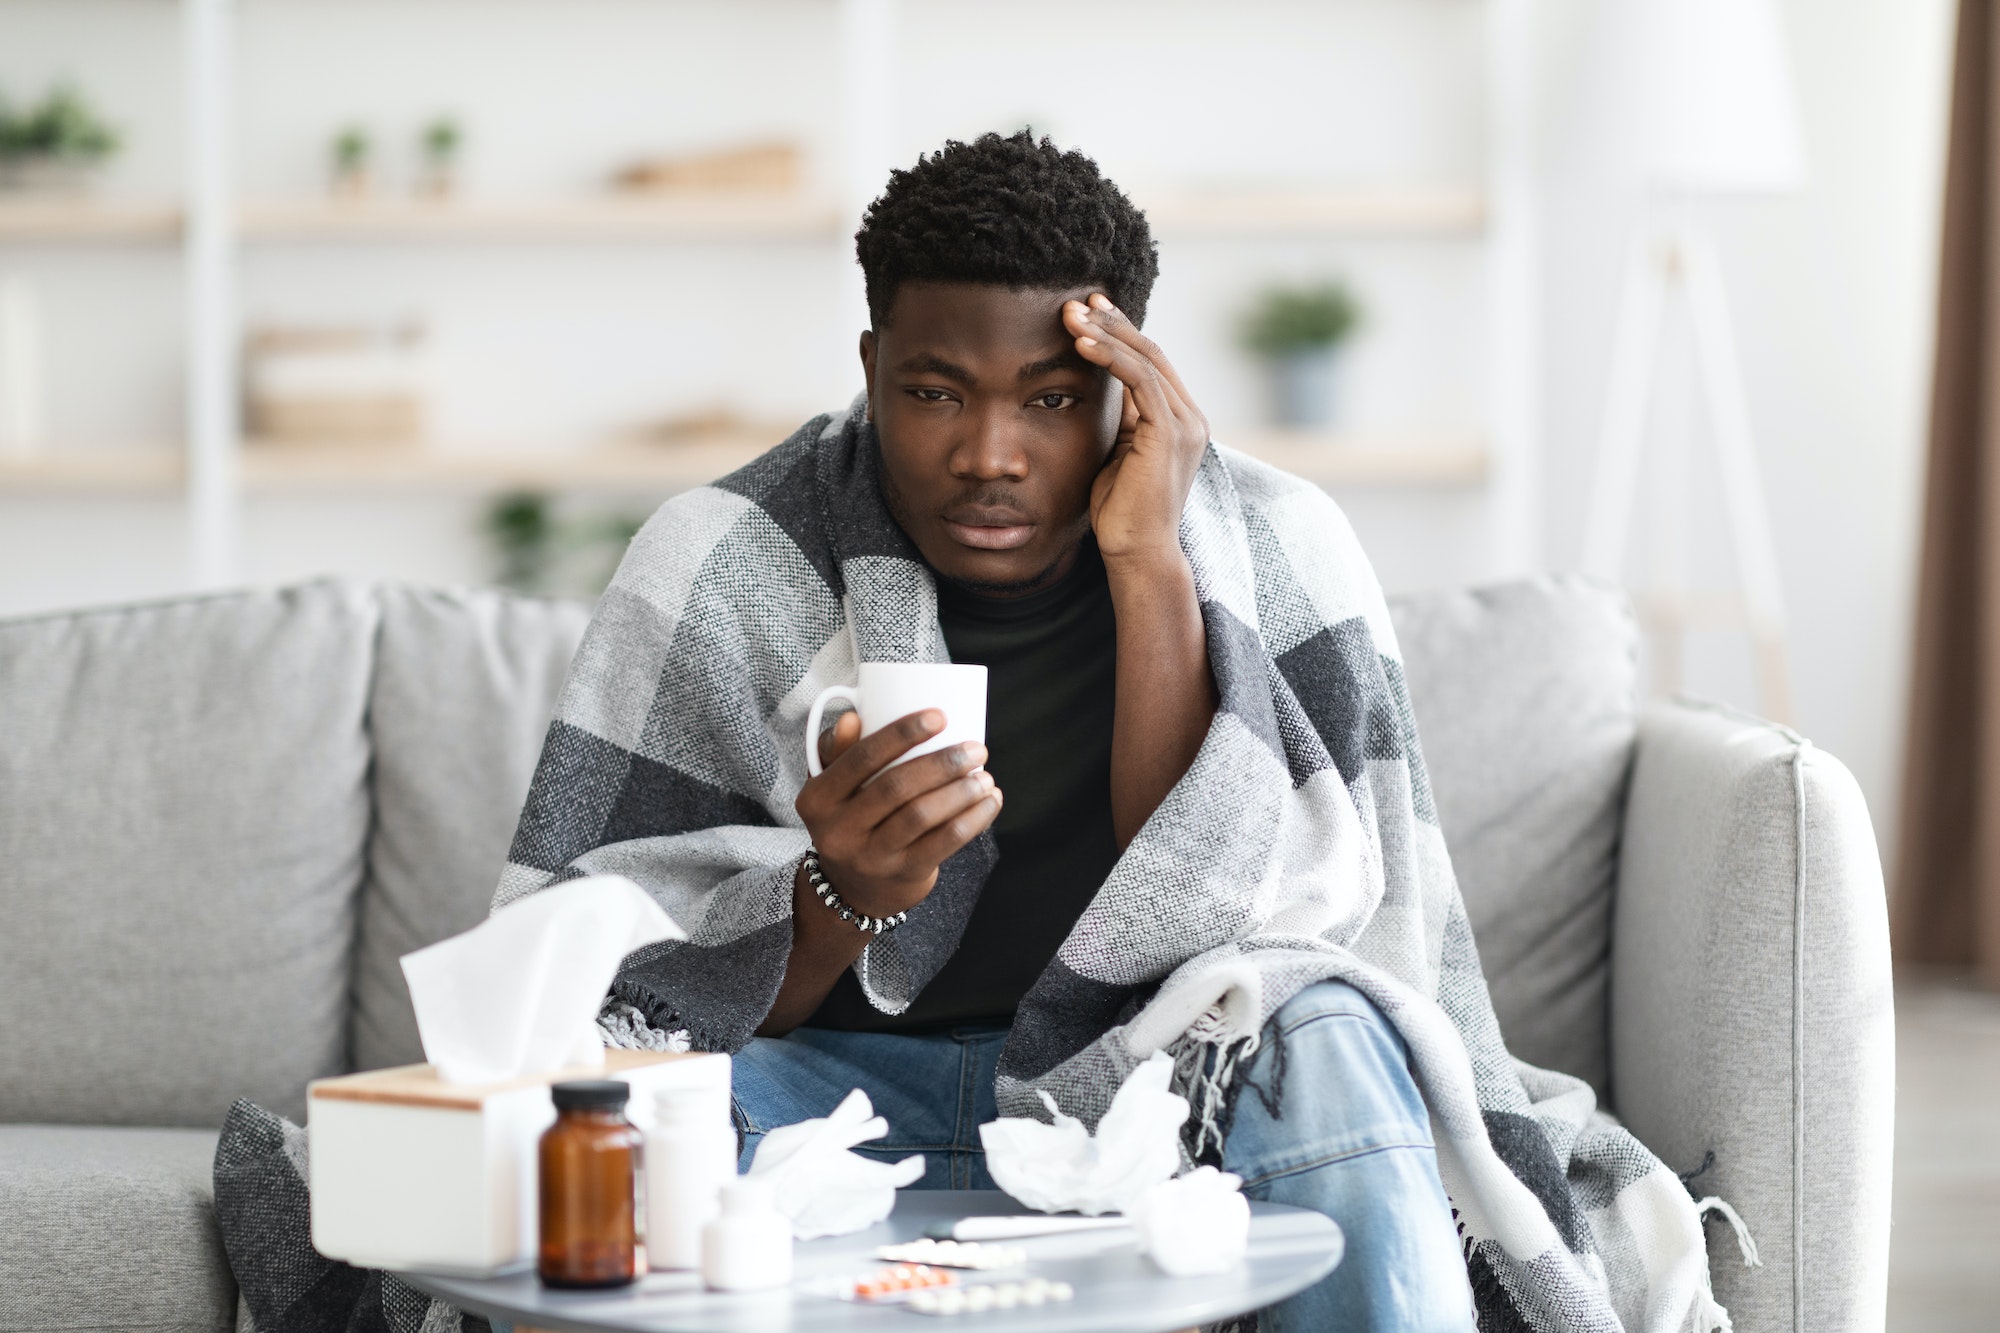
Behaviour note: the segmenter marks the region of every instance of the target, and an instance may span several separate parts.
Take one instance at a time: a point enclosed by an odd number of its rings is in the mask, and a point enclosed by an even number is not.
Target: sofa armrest
[[[1885,898],[1877,849],[1863,797],[1846,767],[1787,730],[1714,707],[1675,701],[1643,709],[1624,821],[1613,917],[1611,1028],[1612,1098],[1627,1126],[1678,1172],[1712,1165],[1691,1183],[1698,1195],[1718,1195],[1737,1209],[1761,1251],[1762,1267],[1745,1268],[1726,1227],[1710,1224],[1713,1287],[1741,1332],[1881,1330],[1885,1315],[1894,1090],[1893,1013]]]

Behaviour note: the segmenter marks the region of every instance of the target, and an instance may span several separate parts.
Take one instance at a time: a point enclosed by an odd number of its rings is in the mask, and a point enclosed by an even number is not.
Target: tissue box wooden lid
[[[309,1098],[385,1104],[467,1109],[477,1109],[490,1097],[529,1088],[545,1088],[555,1083],[576,1080],[619,1078],[632,1070],[681,1061],[715,1059],[699,1053],[666,1053],[607,1048],[602,1066],[580,1066],[488,1084],[456,1084],[444,1082],[433,1065],[421,1064],[388,1068],[313,1081],[308,1088]]]
[[[617,1079],[633,1086],[629,1117],[643,1128],[650,1123],[652,1095],[663,1088],[700,1086],[728,1090],[731,1064],[727,1055],[659,1053],[609,1049],[600,1067],[578,1067],[491,1084],[446,1084],[431,1065],[407,1066],[320,1080],[308,1085],[312,1242],[322,1255],[371,1268],[491,1274],[532,1263],[537,1235],[537,1143],[554,1116],[549,1085],[576,1079]]]

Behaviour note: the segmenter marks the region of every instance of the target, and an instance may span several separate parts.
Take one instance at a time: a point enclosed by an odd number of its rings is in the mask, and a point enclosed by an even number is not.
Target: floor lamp
[[[1760,708],[1774,720],[1789,721],[1791,703],[1781,580],[1732,322],[1714,248],[1691,216],[1705,196],[1786,191],[1798,187],[1804,171],[1776,0],[1600,0],[1587,97],[1579,112],[1593,160],[1645,189],[1653,216],[1629,248],[1582,554],[1585,571],[1616,582],[1638,502],[1638,483],[1663,326],[1671,300],[1686,302],[1700,394],[1713,439],[1727,527],[1734,550],[1741,596],[1698,597],[1674,574],[1633,591],[1656,644],[1662,685],[1678,687],[1687,630],[1709,624],[1741,625],[1753,646]],[[1686,513],[1656,513],[1656,521],[1685,525]]]

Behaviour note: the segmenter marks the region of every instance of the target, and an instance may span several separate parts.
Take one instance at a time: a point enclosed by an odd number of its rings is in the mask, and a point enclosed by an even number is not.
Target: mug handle
[[[857,687],[835,684],[821,691],[810,707],[806,721],[805,736],[806,765],[809,776],[817,777],[824,771],[818,748],[819,733],[825,707],[828,703],[837,699],[844,699],[859,710],[860,698]]]

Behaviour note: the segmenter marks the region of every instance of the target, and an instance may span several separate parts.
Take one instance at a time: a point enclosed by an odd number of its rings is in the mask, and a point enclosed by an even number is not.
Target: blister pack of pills
[[[1074,1288],[1070,1283],[1037,1278],[1027,1280],[963,1285],[914,1292],[908,1297],[905,1308],[915,1313],[934,1316],[957,1316],[1064,1302],[1074,1299]]]
[[[871,1272],[818,1279],[804,1285],[806,1290],[838,1300],[877,1303],[892,1303],[905,1299],[912,1293],[954,1285],[960,1280],[956,1273],[930,1265],[904,1263],[886,1266]]]

